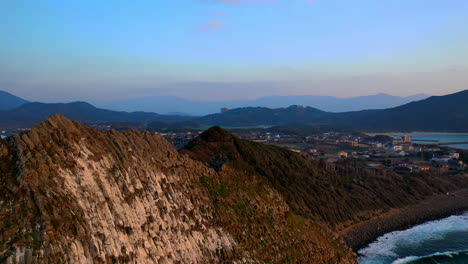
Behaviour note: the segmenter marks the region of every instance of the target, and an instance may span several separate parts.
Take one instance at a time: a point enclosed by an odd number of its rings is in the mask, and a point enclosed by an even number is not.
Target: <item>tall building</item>
[[[404,142],[411,142],[411,136],[404,136],[403,139]]]

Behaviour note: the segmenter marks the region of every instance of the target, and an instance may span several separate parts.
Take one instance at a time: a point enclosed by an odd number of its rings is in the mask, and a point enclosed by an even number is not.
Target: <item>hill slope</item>
[[[227,170],[232,170],[250,177],[256,177],[270,184],[283,196],[293,212],[304,217],[321,221],[329,224],[337,229],[341,229],[369,218],[391,208],[397,208],[411,204],[430,195],[460,188],[468,185],[466,179],[427,174],[400,176],[396,174],[380,171],[338,166],[308,157],[279,147],[242,140],[218,127],[214,127],[205,132],[188,144],[182,152],[220,171]]]
[[[368,128],[374,127],[383,130],[403,130],[408,131],[412,130],[421,131],[455,131],[468,132],[468,90],[444,96],[433,96],[423,100],[388,109],[368,111],[352,112],[335,115],[333,122]]]
[[[28,101],[23,99],[4,91],[0,91],[0,111],[6,110],[10,110],[18,107],[27,103],[29,103]]]
[[[98,131],[69,120],[61,115],[56,115],[25,133],[0,141],[0,262],[19,263],[266,263],[355,263],[354,256],[338,237],[325,226],[294,214],[278,192],[270,186],[260,182],[254,186],[261,192],[252,192],[242,200],[250,205],[234,204],[221,211],[215,184],[223,175],[186,156],[180,154],[160,136],[141,132]],[[257,215],[250,215],[250,206],[255,206]],[[244,222],[250,216],[254,217],[257,221]],[[232,215],[230,223],[223,221]]]

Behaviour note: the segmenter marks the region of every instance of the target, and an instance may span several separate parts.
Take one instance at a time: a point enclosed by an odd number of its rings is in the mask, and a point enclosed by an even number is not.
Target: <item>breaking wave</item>
[[[443,264],[447,263],[454,264],[468,264],[468,250],[464,250],[466,251],[451,252],[437,253],[425,256],[419,257],[414,257],[414,256],[402,258],[395,261],[391,264],[419,264],[434,263]]]
[[[359,251],[360,256],[358,260],[359,264],[387,264],[391,263],[396,264],[451,263],[468,263],[468,213],[449,217],[444,219],[428,222],[411,228],[406,230],[388,233],[380,237],[366,248]]]

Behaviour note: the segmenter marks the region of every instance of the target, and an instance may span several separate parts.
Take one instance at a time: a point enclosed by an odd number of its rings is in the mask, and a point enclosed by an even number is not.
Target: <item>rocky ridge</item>
[[[333,165],[277,147],[243,140],[218,127],[210,128],[179,152],[161,136],[146,132],[124,131],[98,131],[56,114],[28,132],[0,141],[0,263],[282,263],[355,264],[356,256],[338,233],[390,211],[419,203],[432,195],[468,187],[466,175],[450,176],[426,174],[402,176],[355,168]],[[359,243],[365,241],[347,231],[348,245],[357,238]]]
[[[199,263],[233,261],[236,245],[231,235],[221,228],[213,226],[213,206],[205,189],[200,186],[198,179],[203,176],[209,177],[215,172],[198,163],[178,154],[169,143],[159,136],[147,133],[127,132],[99,132],[67,119],[58,114],[33,128],[31,132],[15,136],[0,143],[0,262],[9,263]]]
[[[294,213],[277,190],[257,176],[228,170],[218,171],[177,152],[171,145],[160,136],[144,132],[97,131],[59,115],[55,115],[28,132],[0,141],[0,263],[288,263],[355,263],[354,255],[341,239],[324,224],[307,219]]]

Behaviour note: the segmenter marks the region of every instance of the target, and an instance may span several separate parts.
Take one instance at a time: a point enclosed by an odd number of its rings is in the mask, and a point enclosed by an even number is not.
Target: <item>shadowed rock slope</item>
[[[302,216],[284,198],[281,192],[266,178],[224,166],[219,170],[222,159],[214,160],[215,170],[178,152],[160,136],[141,132],[107,132],[97,131],[57,114],[25,133],[0,141],[0,263],[355,263],[353,254],[343,243],[341,239],[324,225]]]
[[[442,176],[429,174],[411,175],[403,176],[382,171],[340,166],[335,165],[311,158],[279,147],[242,140],[218,127],[213,127],[187,145],[183,152],[217,170],[223,175],[232,175],[217,179],[217,184],[224,186],[242,176],[246,189],[255,186],[250,184],[258,181],[263,182],[279,193],[283,200],[295,215],[329,224],[336,230],[341,230],[347,227],[379,215],[391,208],[398,208],[416,203],[432,195],[462,188],[468,185],[466,177],[460,176]],[[236,191],[237,186],[233,185],[231,192]]]

